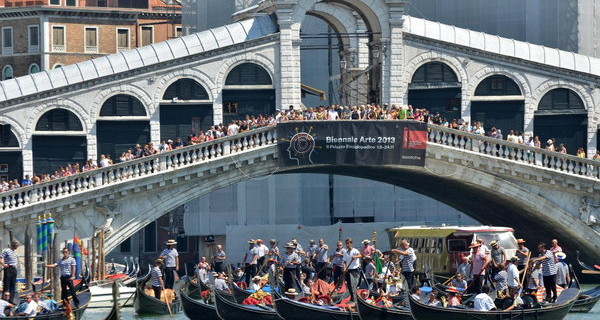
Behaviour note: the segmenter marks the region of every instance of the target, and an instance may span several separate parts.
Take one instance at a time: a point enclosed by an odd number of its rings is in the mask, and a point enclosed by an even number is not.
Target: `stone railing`
[[[227,137],[158,154],[116,164],[82,173],[0,193],[0,213],[15,209],[65,197],[71,196],[95,189],[123,182],[163,173],[215,159],[259,147],[277,143],[275,127],[265,127],[233,136]]]
[[[512,143],[507,141],[447,128],[429,124],[429,142],[471,151],[487,155],[554,170],[564,173],[583,176],[594,179],[600,179],[600,161],[587,159],[520,144]]]

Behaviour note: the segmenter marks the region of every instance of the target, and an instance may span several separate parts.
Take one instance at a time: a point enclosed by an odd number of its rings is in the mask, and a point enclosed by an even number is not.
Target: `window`
[[[173,100],[175,97],[179,100],[208,100],[209,98],[208,94],[204,87],[194,80],[185,78],[178,80],[169,86],[166,90],[163,96],[163,100]]]
[[[77,0],[66,0],[66,6],[77,6]]]
[[[34,53],[39,51],[39,26],[37,25],[32,25],[28,27],[28,50],[30,53]]]
[[[60,5],[60,0],[50,0],[50,5]]]
[[[559,89],[554,89],[544,95],[539,104],[538,110],[585,110],[584,104],[579,95],[570,89],[562,88],[557,88]]]
[[[123,253],[127,253],[131,252],[131,240],[132,239],[128,238],[120,244],[120,252]]]
[[[155,252],[157,251],[156,238],[157,230],[156,225],[156,221],[154,221],[147,225],[144,229],[144,251],[147,252]]]
[[[182,35],[182,28],[183,27],[179,26],[175,28],[175,37],[181,37]]]
[[[5,65],[2,71],[2,80],[8,80],[13,78],[14,77],[13,73],[13,69],[11,65]]]
[[[429,62],[419,67],[413,76],[411,83],[434,83],[447,82],[454,83],[458,82],[457,76],[451,68],[447,65],[441,62]]]
[[[83,131],[83,127],[78,117],[73,113],[65,109],[54,109],[47,112],[41,116],[36,125],[35,130],[38,131]]]
[[[100,116],[146,116],[146,111],[143,105],[139,100],[132,96],[123,94],[119,94],[111,97],[104,103],[102,107],[100,112]]]
[[[85,27],[85,45],[84,52],[87,53],[98,53],[98,31],[97,27]]]
[[[65,44],[65,27],[63,26],[52,26],[52,51],[57,52],[64,52],[66,51]]]
[[[226,85],[270,85],[272,84],[270,76],[266,70],[260,66],[253,63],[242,63],[234,68],[228,75],[226,79]]]
[[[127,50],[130,48],[129,37],[130,30],[128,29],[117,29],[117,52],[124,51],[122,50]]]
[[[38,64],[34,63],[32,63],[29,67],[29,74],[32,74],[40,72],[40,68]]]
[[[141,46],[145,46],[149,45],[153,43],[153,27],[151,26],[142,26],[141,29],[141,35],[142,33],[141,42]]]
[[[2,54],[9,55],[13,53],[13,31],[12,27],[3,27],[2,30]]]
[[[234,115],[238,113],[238,103],[236,102],[227,102],[223,104],[223,113],[226,114],[230,115]]]

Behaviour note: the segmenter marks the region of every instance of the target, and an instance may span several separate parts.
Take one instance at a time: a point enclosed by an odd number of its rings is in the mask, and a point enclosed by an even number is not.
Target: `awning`
[[[315,88],[308,86],[304,84],[301,84],[301,91],[302,97],[305,97],[307,93],[308,94],[318,96],[320,97],[320,100],[327,100],[324,92]]]

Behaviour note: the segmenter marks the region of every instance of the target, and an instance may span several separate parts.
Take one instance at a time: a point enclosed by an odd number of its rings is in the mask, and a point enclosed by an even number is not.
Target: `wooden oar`
[[[454,275],[453,276],[448,278],[449,277],[438,276],[440,275],[436,275],[434,276],[439,277],[447,279],[443,284],[444,285],[446,285],[452,281],[456,276],[456,274]]]
[[[582,270],[581,272],[585,274],[587,274],[600,275],[600,271],[592,270]]]
[[[167,308],[171,317],[173,317],[173,314],[171,308],[171,304],[173,300],[173,290],[171,289],[165,289],[165,301],[167,305]]]

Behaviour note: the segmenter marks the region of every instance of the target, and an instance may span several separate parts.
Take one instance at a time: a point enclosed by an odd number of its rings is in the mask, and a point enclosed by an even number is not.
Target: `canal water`
[[[181,320],[188,319],[183,313],[177,314],[172,317],[168,315],[160,316],[155,315],[141,316],[136,315],[133,307],[132,307],[122,309],[122,320],[143,319],[172,319]],[[564,320],[596,320],[600,319],[600,302],[588,313],[570,313]],[[83,318],[86,320],[101,320],[107,315],[110,309],[87,309]],[[583,285],[583,290],[585,290],[596,286],[595,284],[593,285]]]

